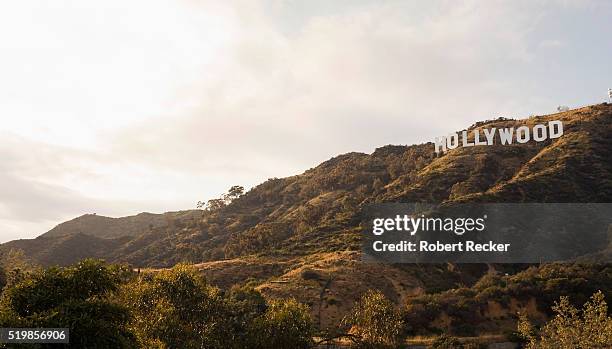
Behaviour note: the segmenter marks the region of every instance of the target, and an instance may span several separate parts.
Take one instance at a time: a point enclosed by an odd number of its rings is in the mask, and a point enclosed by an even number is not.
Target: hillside
[[[86,215],[60,225],[37,239],[15,241],[2,245],[1,249],[20,248],[33,260],[44,265],[72,263],[86,256],[102,258],[112,262],[127,262],[136,267],[165,268],[180,262],[196,263],[211,282],[223,286],[253,281],[264,294],[270,297],[293,295],[309,305],[323,328],[335,322],[352,306],[354,300],[368,288],[379,288],[394,302],[403,303],[416,296],[474,284],[490,268],[476,265],[386,265],[361,263],[358,211],[365,203],[378,202],[612,202],[612,105],[602,104],[555,114],[519,120],[498,119],[476,123],[469,128],[514,127],[562,119],[565,132],[563,137],[540,143],[484,146],[455,149],[441,155],[435,155],[432,143],[408,146],[383,146],[371,154],[351,153],[339,155],[297,176],[271,179],[257,186],[225,207],[214,211],[193,211],[168,216],[146,214],[116,219]],[[504,272],[515,273],[526,266],[507,266]]]
[[[8,242],[0,246],[0,257],[2,252],[12,249],[23,250],[29,259],[44,266],[53,265],[68,265],[84,258],[107,258],[110,251],[120,248],[134,238],[154,229],[162,229],[171,227],[176,220],[191,219],[202,216],[202,210],[190,210],[188,211],[168,212],[163,214],[141,213],[137,215],[118,218],[107,217],[94,214],[87,214],[60,224],[35,239],[23,239]]]
[[[166,227],[169,220],[177,218],[182,219],[202,214],[197,210],[192,211],[170,212],[162,214],[142,213],[132,216],[117,218],[107,217],[95,214],[86,214],[58,225],[41,236],[51,238],[82,233],[100,238],[115,238],[125,236],[136,236],[154,228]]]
[[[205,214],[200,220],[176,222],[176,229],[169,234],[165,228],[155,229],[134,239],[110,256],[114,260],[122,260],[138,265],[169,266],[181,261],[200,262],[253,255],[290,256],[359,249],[357,214],[364,203],[392,201],[416,202],[609,202],[612,195],[612,105],[598,105],[561,113],[521,120],[495,120],[478,124],[473,127],[506,127],[538,123],[559,119],[564,122],[565,133],[563,137],[548,142],[459,148],[436,157],[431,143],[412,146],[388,146],[380,148],[371,154],[349,153],[333,158],[300,175],[279,179],[271,179],[256,187],[223,209]]]

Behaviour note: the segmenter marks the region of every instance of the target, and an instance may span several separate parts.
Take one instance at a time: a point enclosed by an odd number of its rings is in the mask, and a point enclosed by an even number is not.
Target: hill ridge
[[[180,262],[201,263],[253,255],[268,256],[306,256],[310,254],[360,250],[358,228],[355,224],[359,207],[370,202],[555,202],[609,202],[612,194],[612,105],[600,104],[558,113],[521,119],[494,119],[476,123],[470,127],[512,127],[558,119],[564,122],[565,134],[561,138],[535,143],[457,148],[436,156],[432,142],[415,145],[388,145],[376,148],[371,154],[352,152],[336,156],[300,174],[284,178],[274,178],[256,186],[227,206],[212,212],[192,210],[158,215],[145,213],[119,218],[85,215],[59,225],[42,236],[48,239],[78,233],[122,242],[108,245],[108,249],[95,254],[112,262],[128,262],[141,267],[168,267]],[[21,248],[28,254],[35,244],[30,240],[19,240],[0,245],[0,249]],[[106,222],[95,229],[86,229],[77,224],[86,220]],[[60,244],[49,244],[49,248],[62,250]],[[154,217],[154,222],[136,219]],[[122,222],[117,229],[111,222]],[[52,259],[45,259],[45,263],[53,263]],[[45,255],[55,255],[51,250]]]

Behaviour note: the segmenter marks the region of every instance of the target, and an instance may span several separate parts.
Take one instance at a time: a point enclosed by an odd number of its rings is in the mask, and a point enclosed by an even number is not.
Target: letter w
[[[512,144],[512,138],[513,136],[514,128],[509,128],[511,129],[505,128],[503,129],[499,129],[500,138],[501,142],[502,145],[507,144]]]

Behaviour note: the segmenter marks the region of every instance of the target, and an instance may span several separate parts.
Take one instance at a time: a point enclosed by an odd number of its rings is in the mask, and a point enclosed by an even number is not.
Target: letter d
[[[549,137],[552,139],[558,138],[562,136],[563,134],[563,124],[562,122],[558,120],[553,120],[555,121],[551,121],[548,123],[549,129]]]

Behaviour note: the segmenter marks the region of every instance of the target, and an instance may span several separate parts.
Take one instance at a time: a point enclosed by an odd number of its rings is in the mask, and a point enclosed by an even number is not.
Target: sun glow
[[[17,1],[0,11],[0,114],[3,118],[0,129],[45,142],[82,148],[95,146],[98,135],[106,130],[119,128],[144,119],[181,113],[192,104],[183,91],[206,77],[207,69],[223,49],[231,34],[231,17],[215,15],[209,11],[200,11],[191,4],[178,1]]]

